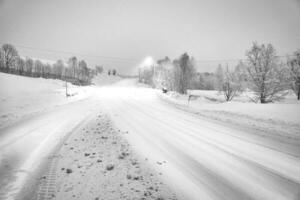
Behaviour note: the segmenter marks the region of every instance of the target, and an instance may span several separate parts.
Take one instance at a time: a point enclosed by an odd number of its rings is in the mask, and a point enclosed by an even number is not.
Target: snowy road
[[[241,131],[223,124],[208,121],[195,115],[177,109],[161,101],[153,89],[121,87],[131,83],[125,81],[119,87],[107,88],[99,95],[104,100],[104,104],[116,125],[121,129],[129,132],[127,137],[132,145],[144,156],[148,158],[155,167],[163,173],[163,178],[187,199],[226,199],[230,200],[251,199],[300,199],[300,175],[299,138],[276,140],[245,131]]]
[[[157,97],[156,90],[135,86],[132,81],[126,80],[112,86],[104,87],[95,89],[94,94],[86,99],[57,107],[50,111],[45,112],[17,123],[13,127],[2,130],[0,136],[0,184],[0,197],[10,188],[10,198],[31,174],[42,159],[52,151],[56,144],[63,141],[65,136],[80,125],[99,109],[107,111],[116,126],[123,131],[128,131],[126,137],[133,147],[154,166],[156,170],[162,173],[162,177],[177,193],[182,195],[182,199],[226,199],[230,200],[251,199],[300,199],[300,167],[299,148],[300,138],[275,139],[245,131],[238,130],[225,124],[213,122],[176,108]],[[9,185],[4,187],[3,183],[13,183],[13,187]]]
[[[36,173],[40,165],[41,165],[47,161],[49,154],[60,144],[65,140],[69,133],[79,128],[81,124],[88,120],[92,113],[96,112],[97,102],[89,99],[85,99],[65,105],[59,106],[45,112],[31,116],[16,123],[14,125],[1,130],[0,137],[0,199],[14,199],[16,195],[20,192],[25,183],[29,186],[28,181],[32,182],[34,179],[38,178]]]

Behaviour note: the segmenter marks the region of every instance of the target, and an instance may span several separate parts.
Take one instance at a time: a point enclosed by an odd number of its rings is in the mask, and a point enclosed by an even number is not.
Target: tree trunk
[[[260,100],[262,104],[266,103],[265,96],[261,96]]]

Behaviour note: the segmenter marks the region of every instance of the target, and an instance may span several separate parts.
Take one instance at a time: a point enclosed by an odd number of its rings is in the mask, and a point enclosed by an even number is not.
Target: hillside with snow
[[[5,127],[27,116],[28,116],[51,109],[54,107],[70,103],[84,99],[91,95],[94,86],[78,86],[68,83],[68,93],[70,96],[66,99],[66,84],[64,81],[51,79],[38,78],[34,78],[9,74],[4,73],[0,73],[0,102],[1,100],[0,109],[0,129]],[[109,76],[105,74],[100,74],[93,79],[94,84],[100,85],[108,85],[120,80],[122,78],[115,76]]]

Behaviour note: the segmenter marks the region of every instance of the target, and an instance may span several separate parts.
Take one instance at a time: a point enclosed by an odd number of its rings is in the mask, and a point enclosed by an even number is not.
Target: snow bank
[[[296,100],[295,94],[290,93],[286,98],[286,99],[280,102],[265,104],[256,103],[252,102],[250,98],[253,95],[249,92],[246,92],[237,97],[234,98],[233,101],[229,102],[224,101],[223,95],[217,91],[194,90],[187,93],[195,95],[197,96],[192,98],[190,102],[188,102],[188,95],[181,95],[177,93],[171,92],[164,96],[159,90],[159,96],[163,99],[181,106],[185,106],[194,111],[204,111],[216,114],[224,114],[247,117],[252,119],[259,120],[277,121],[282,122],[289,124],[300,124],[300,102]]]
[[[87,97],[91,92],[92,87],[88,86],[84,87],[75,86],[69,83],[68,84],[68,93],[72,95],[72,97],[66,98],[65,93],[65,82],[58,80],[38,78],[34,78],[26,77],[3,73],[0,73],[0,99],[1,103],[0,108],[0,128],[2,128],[25,116],[51,108],[51,107],[68,103],[82,99]]]

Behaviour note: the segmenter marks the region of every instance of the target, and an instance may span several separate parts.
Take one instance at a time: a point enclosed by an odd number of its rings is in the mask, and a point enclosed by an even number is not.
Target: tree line
[[[3,44],[0,50],[0,71],[2,72],[19,75],[31,77],[38,77],[47,78],[58,79],[70,82],[77,85],[87,85],[91,83],[91,79],[96,73],[100,71],[99,68],[97,71],[89,68],[85,60],[79,60],[74,56],[68,59],[67,63],[61,60],[57,60],[54,64],[44,63],[38,59],[34,60],[28,57],[24,58],[20,57],[17,50],[13,45],[9,44]],[[103,71],[103,67],[102,70],[100,73]]]
[[[276,101],[284,98],[290,90],[294,91],[299,101],[300,99],[300,50],[294,52],[294,56],[288,57],[286,62],[282,62],[277,55],[275,49],[272,44],[259,44],[254,42],[250,49],[246,50],[246,59],[240,62],[232,69],[227,66],[219,65],[214,73],[198,73],[195,67],[196,63],[194,58],[185,53],[178,58],[173,60],[167,57],[159,60],[153,65],[149,66],[143,66],[139,68],[139,81],[150,85],[157,88],[164,88],[171,91],[175,91],[182,94],[186,94],[188,90],[198,89],[205,90],[217,90],[223,94],[226,101],[230,101],[236,96],[247,90],[252,92],[253,96],[252,100],[255,102],[267,103]]]

